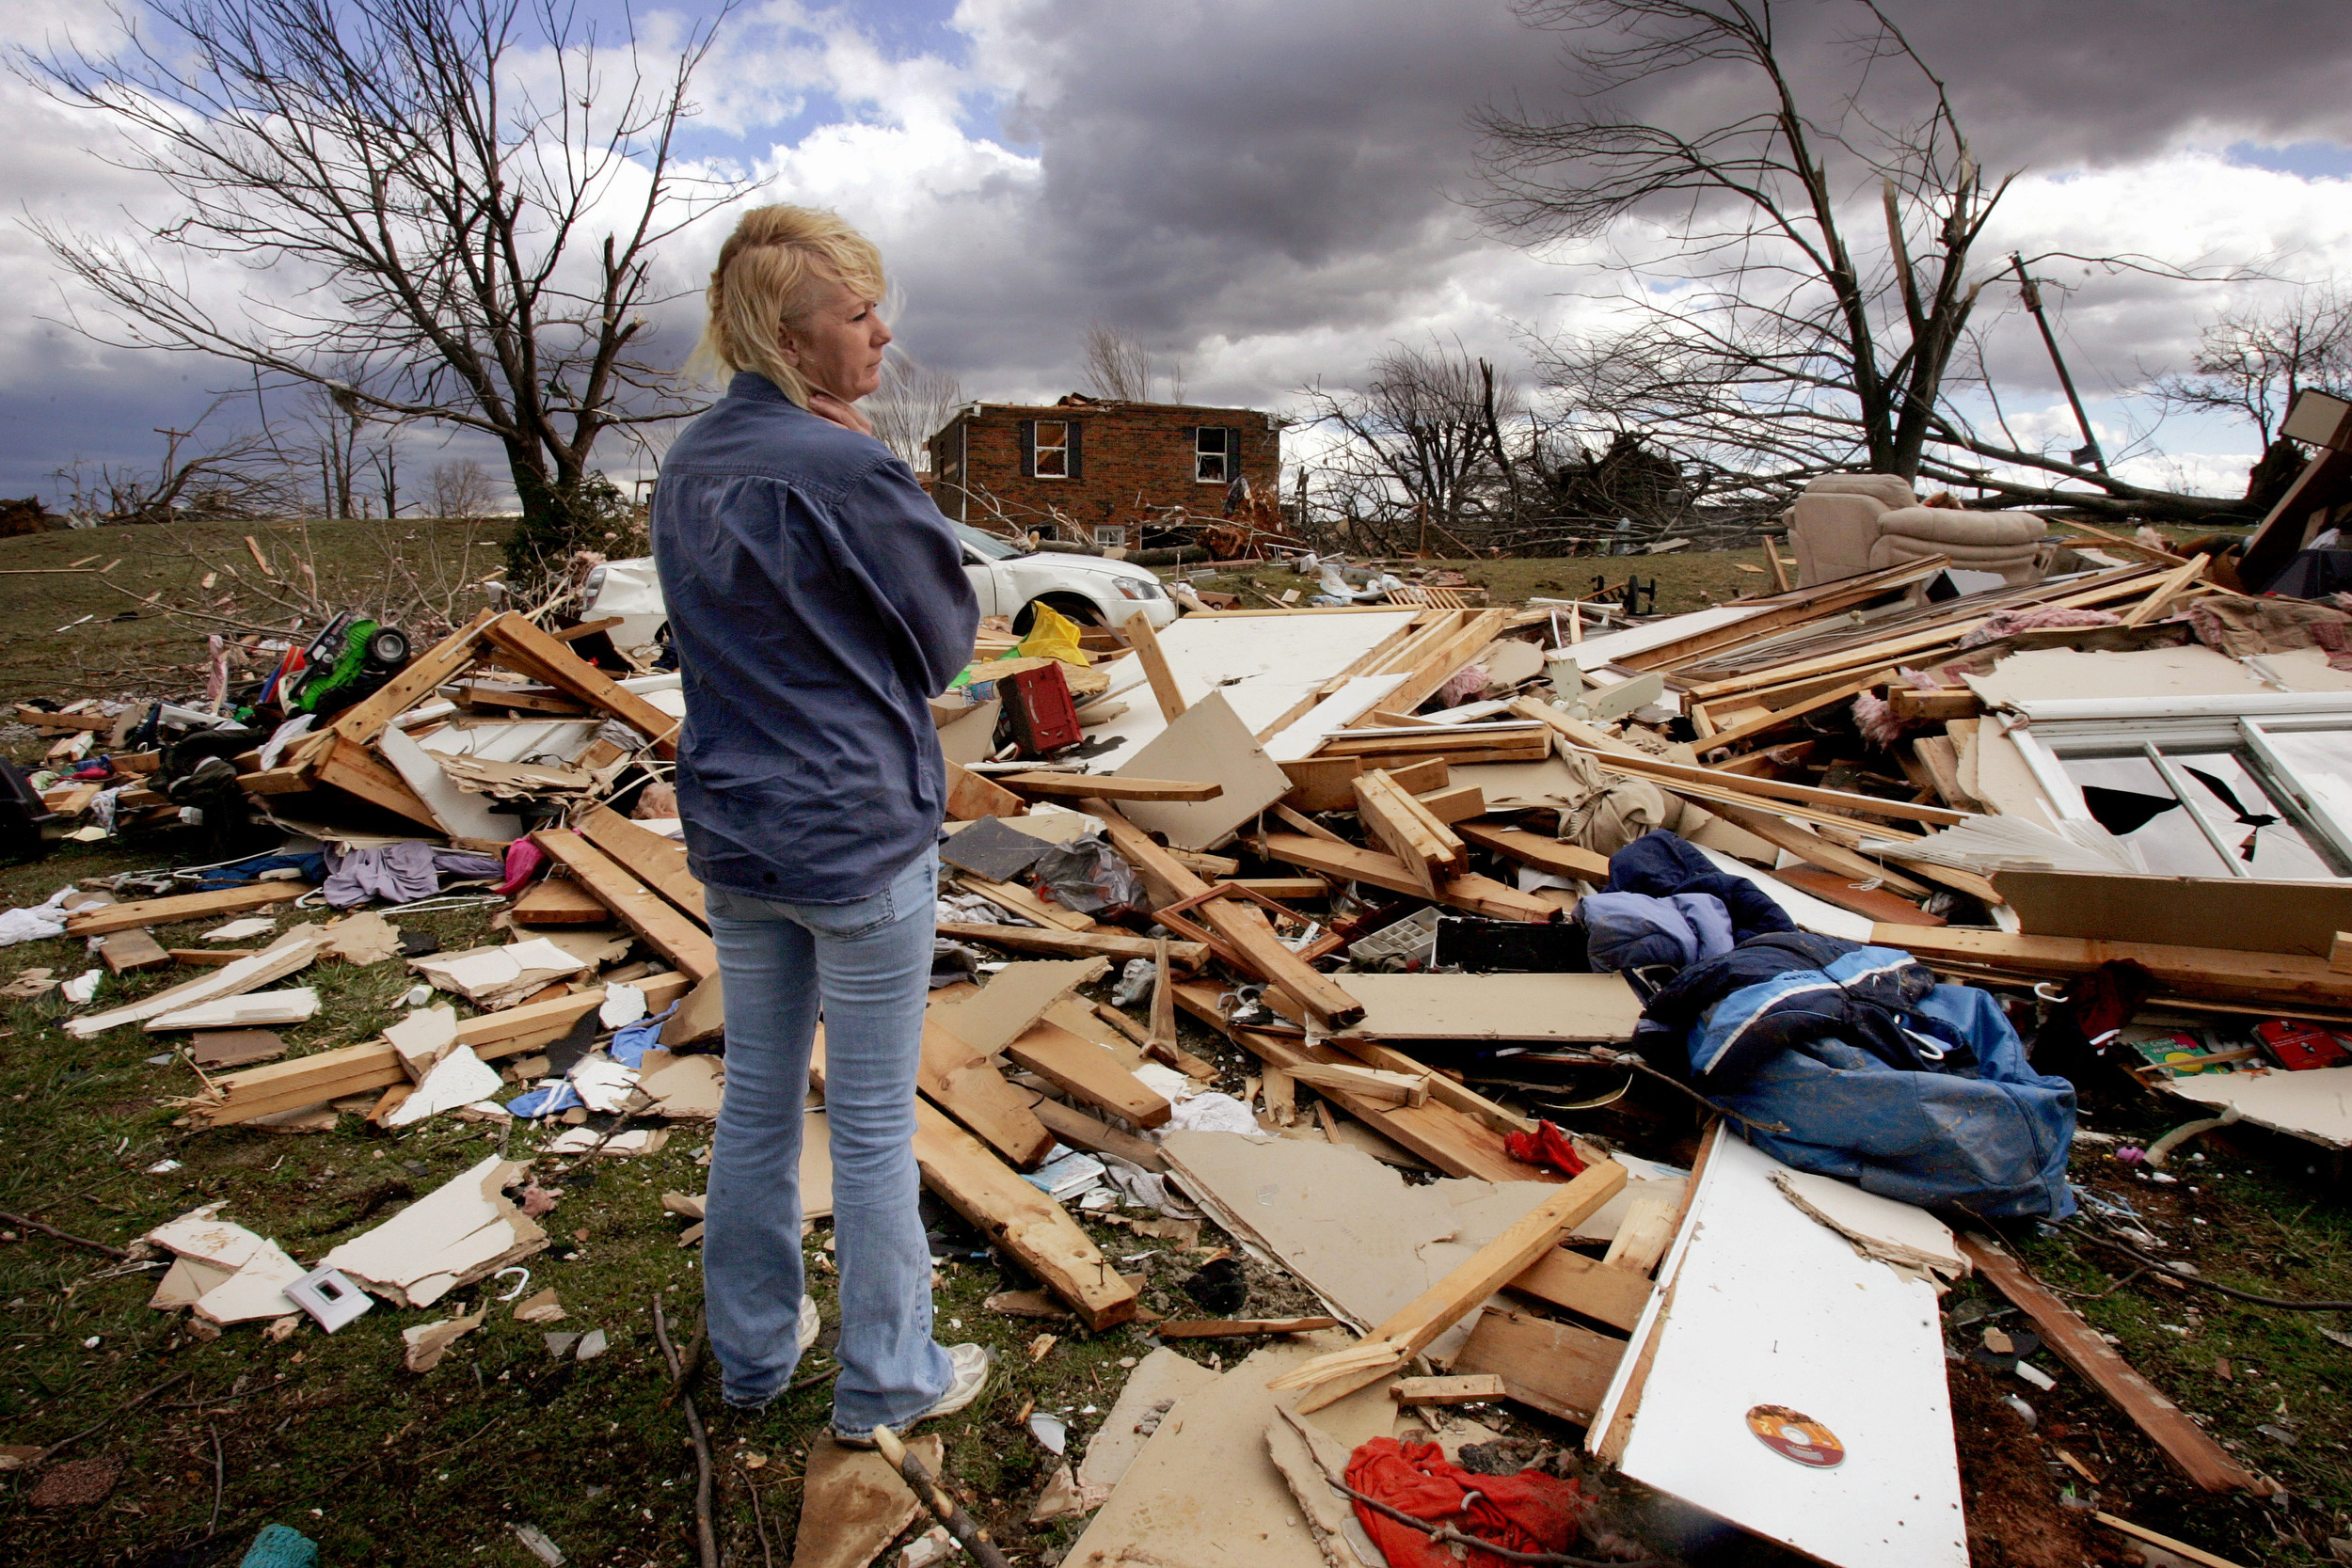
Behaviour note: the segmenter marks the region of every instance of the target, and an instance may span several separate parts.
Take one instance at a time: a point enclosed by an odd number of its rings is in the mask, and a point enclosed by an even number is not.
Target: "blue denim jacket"
[[[739,372],[723,397],[687,428],[664,460],[652,506],[651,535],[689,710],[679,741],[676,782],[692,873],[705,882],[778,903],[843,903],[875,895],[935,839],[945,804],[945,769],[927,700],[944,690],[971,657],[978,610],[952,530],[904,464],[877,440],[835,425],[790,403],[766,377]]]

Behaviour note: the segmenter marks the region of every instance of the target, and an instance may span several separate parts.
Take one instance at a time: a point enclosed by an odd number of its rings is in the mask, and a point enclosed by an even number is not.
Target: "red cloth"
[[[1352,1489],[1433,1525],[1446,1525],[1510,1550],[1533,1553],[1564,1553],[1575,1540],[1589,1501],[1573,1482],[1533,1471],[1508,1476],[1479,1476],[1448,1464],[1435,1444],[1405,1444],[1381,1436],[1355,1449],[1344,1477]],[[1463,1568],[1446,1545],[1359,1502],[1354,1504],[1358,1517],[1392,1568]],[[1489,1552],[1470,1550],[1469,1568],[1516,1568]]]
[[[544,850],[527,837],[517,839],[509,844],[504,862],[505,878],[495,891],[511,898],[528,884],[547,858]]]
[[[1550,1166],[1571,1177],[1581,1174],[1586,1169],[1586,1164],[1577,1153],[1566,1132],[1548,1120],[1541,1120],[1534,1133],[1517,1132],[1505,1134],[1506,1153],[1524,1164]]]

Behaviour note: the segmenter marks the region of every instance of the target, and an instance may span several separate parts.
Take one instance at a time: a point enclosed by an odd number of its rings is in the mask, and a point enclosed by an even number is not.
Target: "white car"
[[[1107,559],[1048,551],[1025,551],[1003,539],[961,524],[950,524],[962,545],[966,569],[983,614],[1009,616],[1016,631],[1026,632],[1036,605],[1046,604],[1081,625],[1119,626],[1141,611],[1155,630],[1176,620],[1180,610],[1154,574],[1144,568]],[[655,562],[648,557],[609,562],[592,569],[586,580],[582,620],[621,619],[610,631],[614,645],[631,649],[656,641],[667,619]]]

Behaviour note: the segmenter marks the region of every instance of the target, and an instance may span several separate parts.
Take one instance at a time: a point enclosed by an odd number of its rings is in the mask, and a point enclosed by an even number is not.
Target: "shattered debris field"
[[[840,1323],[819,1044],[801,1178],[817,1340],[767,1409],[729,1409],[702,1338],[702,1208],[726,1075],[723,980],[669,783],[685,699],[676,676],[561,620],[484,610],[314,709],[295,671],[229,693],[233,731],[189,708],[203,642],[183,626],[139,702],[71,662],[35,674],[10,621],[23,818],[44,847],[1,871],[0,1541],[39,1563],[234,1565],[269,1525],[307,1536],[324,1563],[930,1566],[957,1556],[1041,1567],[1441,1568],[1501,1543],[1551,1563],[1929,1565],[2328,1564],[2352,1551],[2352,1231],[2343,1195],[2352,1127],[2352,867],[2335,814],[2352,696],[2341,609],[2238,594],[2147,539],[2049,547],[1994,582],[1936,554],[1791,588],[1730,558],[1658,557],[1692,595],[1608,614],[1519,601],[1575,596],[1608,562],[1485,563],[1349,609],[1273,610],[1304,578],[1270,566],[1198,579],[1236,605],[1116,629],[983,622],[967,677],[933,705],[950,782],[916,1132],[940,1341],[988,1346],[997,1370],[979,1401],[909,1434],[958,1519],[944,1525],[885,1465],[826,1435]]]

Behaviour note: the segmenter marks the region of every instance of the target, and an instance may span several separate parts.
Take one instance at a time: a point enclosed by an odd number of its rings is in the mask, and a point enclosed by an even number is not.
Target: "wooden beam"
[[[949,761],[945,764],[947,783],[946,816],[954,820],[976,820],[990,816],[1010,816],[1026,815],[1026,801],[984,777]]]
[[[1343,1064],[1297,1065],[1281,1069],[1292,1079],[1314,1088],[1343,1090],[1382,1103],[1414,1106],[1425,1104],[1430,1098],[1429,1080],[1434,1074],[1424,1071],[1417,1075]]]
[[[1858,852],[1775,816],[1769,806],[1748,806],[1709,799],[1708,808],[1727,822],[1801,858],[1822,870],[1864,880],[1878,879],[1896,891],[1924,898],[1932,889]]]
[[[1958,1234],[1959,1246],[1985,1279],[2028,1315],[2046,1344],[2140,1429],[2191,1482],[2210,1493],[2239,1491],[2269,1496],[2279,1488],[2247,1470],[2189,1418],[2135,1370],[2070,1307],[2040,1284],[2012,1256],[1988,1237],[1963,1232]]]
[[[1006,1080],[993,1063],[947,1031],[926,1019],[916,1082],[921,1092],[990,1145],[1018,1170],[1030,1170],[1042,1164],[1057,1136],[1030,1108],[1030,1097]]]
[[[1016,951],[1065,958],[1098,956],[1122,960],[1153,957],[1153,940],[1108,927],[1079,931],[979,923],[940,922],[937,934],[956,941],[985,943]],[[1202,943],[1177,942],[1169,943],[1170,960],[1189,970],[1199,970],[1208,960],[1209,949]]]
[[[1448,1406],[1500,1400],[1506,1395],[1502,1378],[1493,1373],[1470,1373],[1457,1375],[1404,1378],[1391,1386],[1390,1395],[1398,1404],[1407,1407]]]
[[[329,742],[310,764],[313,782],[338,788],[365,801],[441,833],[448,830],[405,781],[366,746],[330,732],[325,738]]]
[[[1366,881],[1397,892],[1428,896],[1402,862],[1390,855],[1293,834],[1268,833],[1261,841],[1267,856],[1337,879]],[[1474,874],[1440,879],[1435,890],[1435,900],[1492,918],[1549,924],[1560,913],[1554,905],[1493,879]]]
[[[1506,1398],[1581,1426],[1590,1423],[1627,1349],[1627,1342],[1577,1325],[1540,1318],[1527,1312],[1490,1310],[1483,1314],[1453,1364],[1458,1373],[1486,1372],[1501,1379]]]
[[[994,782],[1001,786],[1028,795],[1081,799],[1090,797],[1119,800],[1202,802],[1221,796],[1221,784],[1102,775],[1038,771],[995,775]]]
[[[1462,628],[1413,666],[1405,682],[1381,701],[1378,710],[1399,714],[1409,714],[1470,661],[1507,626],[1511,611],[1497,608],[1466,616]]]
[[[1060,906],[1048,904],[1034,892],[1017,884],[996,882],[958,867],[953,874],[954,882],[1001,909],[1036,923],[1039,927],[1075,934],[1091,930],[1099,924],[1090,916]]]
[[[1353,780],[1359,819],[1367,832],[1404,864],[1427,895],[1435,896],[1437,878],[1467,870],[1467,851],[1461,840],[1444,823],[1438,821],[1419,800],[1397,787],[1386,770],[1371,769]]]
[[[1170,722],[1183,715],[1187,705],[1146,611],[1137,611],[1120,629],[1139,661],[1165,720]]]
[[[1925,962],[1948,962],[2058,977],[2085,973],[2111,960],[2130,960],[2148,970],[2169,990],[2183,996],[2225,1001],[2342,1007],[2352,1004],[2352,976],[2331,971],[2326,958],[2296,955],[2259,954],[2233,950],[2058,937],[2038,937],[1952,927],[1931,929],[1882,924],[1872,927],[1872,942],[1907,950]]]
[[[516,925],[603,925],[612,919],[611,911],[582,886],[566,879],[548,876],[517,895],[510,911]]]
[[[1173,1111],[1169,1101],[1128,1071],[1111,1053],[1055,1023],[1041,1020],[1006,1046],[1006,1056],[1071,1097],[1146,1130],[1168,1123]]]
[[[1609,1266],[1583,1254],[1555,1247],[1510,1282],[1511,1289],[1630,1333],[1636,1325],[1655,1285],[1649,1276],[1626,1269]]]
[[[110,973],[117,974],[169,966],[175,960],[144,927],[113,932],[100,940],[100,956]]]
[[[693,979],[700,981],[719,972],[715,944],[706,931],[581,835],[564,830],[540,830],[532,839],[614,913],[627,926]]]
[[[1407,791],[1437,822],[1447,827],[1486,815],[1483,786],[1473,784],[1442,787],[1423,793]],[[1406,786],[1393,771],[1388,775],[1401,790]]]
[[[1893,670],[1885,670],[1842,684],[1759,718],[1718,732],[1705,743],[1709,753],[1726,751],[1738,743],[1783,726],[1811,713],[1847,702],[1873,687],[1898,677]]]
[[[1824,620],[1870,599],[1934,575],[1948,565],[1948,558],[1937,556],[1872,573],[1795,591],[1793,603],[1760,610],[1758,613],[1731,625],[1716,626],[1618,659],[1617,663],[1632,671],[1669,670],[1708,657],[1722,657],[1740,646],[1812,621]],[[1778,559],[1767,542],[1767,553]]]
[[[703,886],[690,871],[686,846],[656,832],[600,804],[593,808],[579,824],[581,834],[646,886],[655,890],[701,926],[708,925]]]
[[[1610,878],[1609,857],[1525,830],[1479,821],[1466,821],[1455,824],[1454,829],[1462,838],[1492,850],[1511,860],[1552,874],[1581,879],[1604,886]]]
[[[1331,1029],[1360,1020],[1364,1008],[1343,987],[1307,963],[1279,939],[1263,911],[1243,901],[1219,897],[1198,907],[1198,916],[1226,941],[1262,978],[1285,988]],[[1170,904],[1206,893],[1209,888],[1108,802],[1098,799],[1086,801],[1085,809],[1104,822],[1108,840],[1143,878],[1161,905]]]
[[[1031,1094],[1015,1088],[1030,1101],[1031,1114],[1064,1145],[1090,1152],[1111,1154],[1155,1173],[1167,1170],[1167,1163],[1157,1146],[1116,1129],[1091,1116],[1042,1094]]]
[[[651,739],[655,754],[665,759],[675,756],[675,736],[681,722],[621,686],[518,613],[507,612],[484,625],[481,635],[534,676],[628,723]]]
[[[68,914],[64,935],[74,938],[100,936],[120,930],[161,926],[253,911],[294,900],[315,890],[315,884],[298,881],[266,881],[214,891],[88,908]]]

